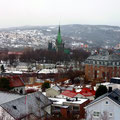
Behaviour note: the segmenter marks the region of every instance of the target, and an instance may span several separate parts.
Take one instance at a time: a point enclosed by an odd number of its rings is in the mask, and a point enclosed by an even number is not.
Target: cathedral
[[[61,33],[60,26],[59,24],[58,32],[55,44],[55,46],[54,48],[52,42],[49,42],[48,45],[48,50],[55,50],[57,52],[63,52],[67,54],[71,53],[70,52],[70,50],[69,49],[65,49],[64,44],[62,40]]]
[[[60,25],[59,26],[58,33],[56,41],[56,49],[57,53],[59,51],[64,51],[64,44],[62,40],[61,34]]]

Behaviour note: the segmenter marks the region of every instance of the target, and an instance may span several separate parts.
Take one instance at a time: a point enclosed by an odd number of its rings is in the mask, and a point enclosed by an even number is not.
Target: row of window
[[[106,61],[97,61],[87,60],[86,63],[91,64],[104,65],[111,65],[116,66],[114,65],[119,66],[120,64],[120,62],[116,62]]]
[[[99,118],[101,113],[97,111],[94,111],[93,114],[94,119],[95,118]],[[108,117],[113,117],[113,113],[110,112],[108,115]]]
[[[101,113],[97,111],[94,111],[93,113],[93,117],[95,117],[99,118]],[[110,112],[106,114],[110,117],[113,117],[113,113]],[[109,105],[109,102],[107,101],[105,101],[105,105]]]

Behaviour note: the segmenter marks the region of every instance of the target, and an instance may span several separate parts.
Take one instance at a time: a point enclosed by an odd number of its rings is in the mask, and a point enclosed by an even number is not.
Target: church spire
[[[62,40],[61,35],[60,24],[59,26],[57,38],[57,42],[58,44],[62,44]]]

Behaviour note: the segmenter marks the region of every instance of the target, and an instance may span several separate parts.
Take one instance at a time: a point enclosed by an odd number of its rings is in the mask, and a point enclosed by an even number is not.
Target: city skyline
[[[0,28],[10,27],[23,26],[30,25],[34,26],[39,25],[57,25],[59,24],[59,20],[61,25],[66,24],[81,24],[100,25],[111,25],[120,26],[120,15],[119,17],[120,12],[119,7],[120,1],[118,0],[48,0],[4,0],[0,0],[0,14],[1,18],[0,23]]]

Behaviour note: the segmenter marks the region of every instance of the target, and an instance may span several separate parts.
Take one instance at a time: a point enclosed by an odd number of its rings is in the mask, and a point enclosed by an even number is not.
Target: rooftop
[[[37,73],[40,74],[47,74],[54,73],[58,73],[58,69],[42,69],[42,70]]]
[[[10,79],[10,87],[18,87],[25,86],[24,82],[23,81],[20,77],[16,75],[17,76],[11,76],[7,77]]]
[[[120,104],[120,89],[115,89],[111,92],[109,92],[101,96],[94,100],[89,104],[88,105],[88,106],[106,97],[110,98],[112,100],[118,104],[119,106]]]
[[[86,99],[78,98],[76,102],[76,98],[69,99],[69,102],[67,99],[57,98],[48,98],[53,101],[53,104],[62,105],[64,103],[68,103],[81,104],[87,101],[89,99]]]
[[[93,55],[88,57],[87,60],[97,60],[110,61],[119,61],[120,59],[120,55],[110,54],[112,55],[103,55],[97,54],[99,55]]]
[[[6,99],[5,101],[2,105],[1,103],[2,108],[4,109],[12,116],[16,119],[20,119],[25,117],[26,116],[30,114],[32,114],[37,117],[39,118],[44,116],[45,115],[45,111],[44,108],[52,104],[52,103],[47,97],[42,94],[40,93],[42,92],[34,92],[36,93],[32,93],[25,96],[19,97],[19,96],[15,98],[13,95],[12,97],[10,93],[9,97],[8,95],[5,97],[3,98]],[[9,100],[10,101],[6,101],[8,98]],[[14,99],[11,98],[13,97]],[[3,96],[5,96],[4,94]]]
[[[93,96],[95,95],[95,91],[93,89],[87,88],[83,88],[79,93],[86,97]]]
[[[66,90],[60,94],[71,98],[75,97],[78,93],[74,92],[75,91]]]
[[[23,97],[23,95],[22,95],[11,93],[0,91],[0,105],[1,105],[10,101]]]

